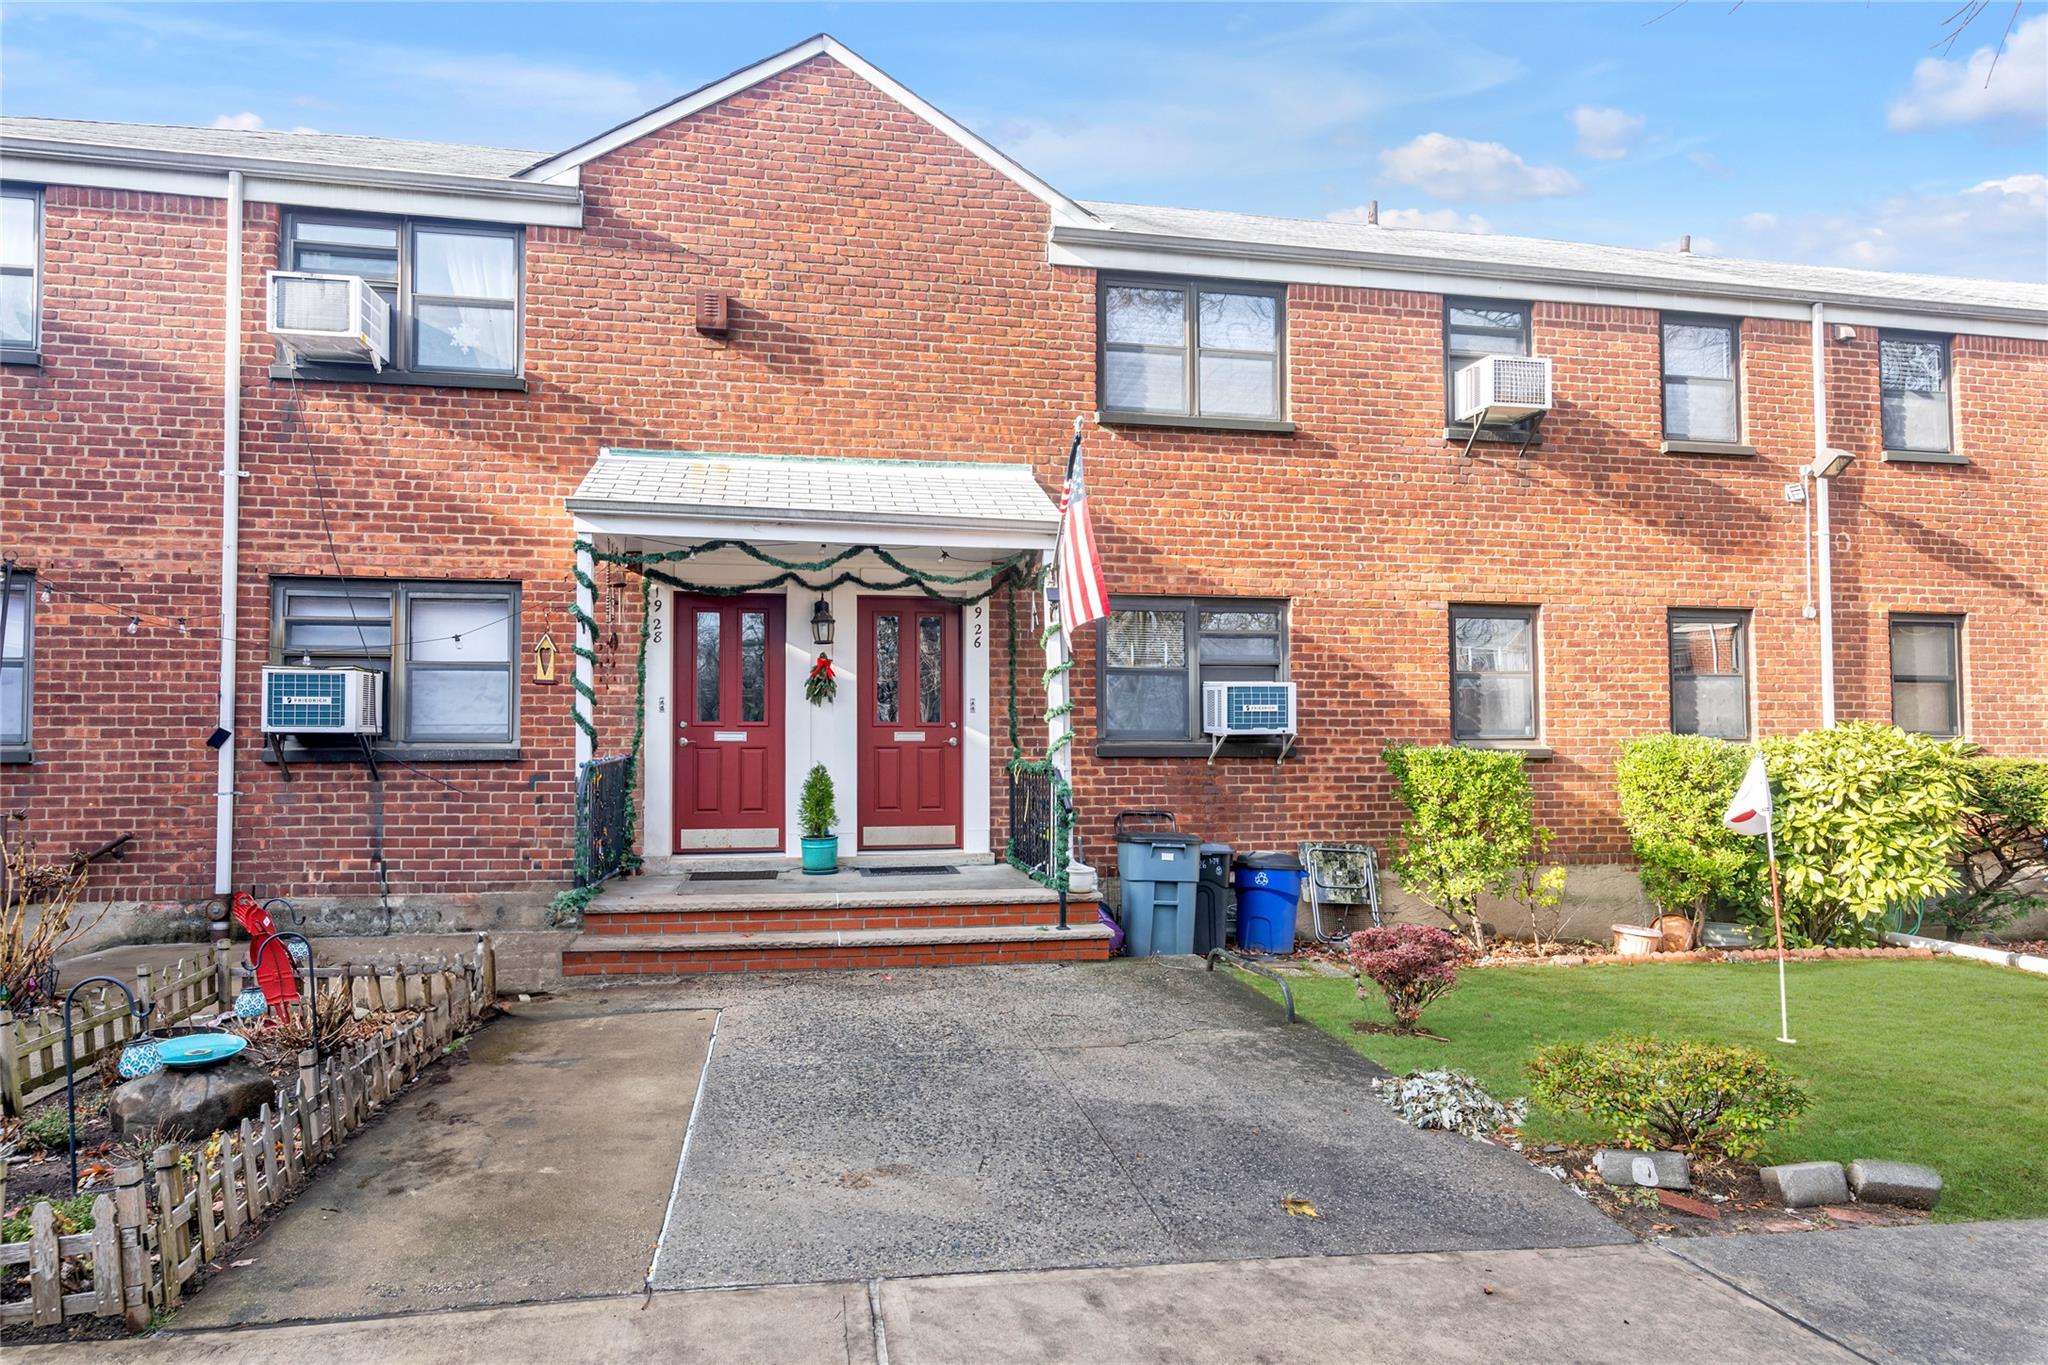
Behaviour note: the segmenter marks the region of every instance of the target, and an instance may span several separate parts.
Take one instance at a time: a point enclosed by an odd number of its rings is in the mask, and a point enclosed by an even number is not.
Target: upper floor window
[[[1286,658],[1285,603],[1236,599],[1160,599],[1115,597],[1101,636],[1099,689],[1100,739],[1120,753],[1207,754],[1209,745],[1201,741],[1202,684],[1212,682],[1269,682],[1284,679]]]
[[[1886,451],[1910,454],[1952,454],[1949,342],[1946,338],[1883,332],[1878,339],[1883,443]]]
[[[32,689],[34,578],[17,573],[10,576],[6,587],[4,632],[0,632],[0,761],[26,761],[28,754]]]
[[[1445,303],[1445,409],[1447,421],[1455,421],[1455,375],[1459,370],[1489,355],[1527,356],[1531,354],[1531,313],[1527,304],[1447,299]]]
[[[1539,736],[1537,635],[1539,612],[1534,607],[1453,606],[1451,610],[1452,686],[1452,732],[1454,740],[1535,742]]]
[[[1731,740],[1746,740],[1750,734],[1748,690],[1749,614],[1741,611],[1672,611],[1668,621],[1668,654],[1671,696],[1671,725],[1674,733],[1702,735]]]
[[[514,378],[521,369],[522,228],[338,215],[295,213],[287,218],[283,254],[284,269],[359,276],[369,282],[389,310],[394,355],[383,373],[396,378],[414,377],[460,384],[480,376]],[[316,377],[367,378],[367,369],[344,365],[305,366]]]
[[[1662,326],[1662,373],[1664,432],[1666,439],[1731,444],[1740,440],[1738,323],[1731,319],[1665,317]]]
[[[1897,728],[1943,738],[1961,735],[1960,646],[1961,617],[1950,616],[1893,616],[1890,621],[1890,668],[1892,692],[1892,721]]]
[[[34,360],[40,351],[40,311],[42,194],[34,189],[7,185],[0,188],[0,360]]]
[[[277,663],[362,667],[387,676],[385,741],[418,750],[446,747],[511,749],[516,743],[519,641],[519,591],[516,585],[466,582],[313,579],[280,581],[273,585],[272,660]]]
[[[1281,422],[1284,411],[1285,287],[1145,279],[1105,281],[1100,294],[1099,404],[1106,418],[1154,418],[1194,423],[1212,420],[1221,425]]]

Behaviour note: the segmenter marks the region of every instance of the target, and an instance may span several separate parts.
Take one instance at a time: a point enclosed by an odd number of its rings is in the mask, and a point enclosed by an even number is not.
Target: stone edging
[[[1915,949],[1926,949],[1930,954],[1951,955],[2048,976],[2048,957],[2010,952],[1984,945],[1954,942],[1894,932],[1884,935],[1888,942]]]
[[[1561,966],[1752,962],[1776,961],[1775,949],[1709,949],[1641,955],[1623,955],[1611,953],[1568,954],[1544,958],[1516,958],[1482,959],[1472,965],[1477,968],[1550,965]],[[1789,960],[1896,959],[1932,959],[1939,950],[1928,945],[1939,941],[1915,940],[1908,945],[1886,948],[1797,948],[1785,950]],[[2048,971],[2048,960],[2035,958],[2026,960],[2044,964],[2039,970]],[[1894,940],[1905,936],[1886,935]],[[2006,954],[2000,958],[2019,956]]]

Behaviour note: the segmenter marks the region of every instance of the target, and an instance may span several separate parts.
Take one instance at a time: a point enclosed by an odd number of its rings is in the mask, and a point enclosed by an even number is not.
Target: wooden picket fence
[[[0,1112],[17,1117],[64,1086],[64,1023],[61,1009],[47,1009],[22,1017],[0,1008]],[[211,1009],[228,1007],[220,1002],[228,972],[225,944],[204,947],[157,970],[144,965],[136,969],[134,988],[137,999],[155,1004],[148,1026],[157,1031]],[[87,1071],[100,1057],[121,1047],[136,1034],[135,1021],[126,1001],[109,987],[81,996],[72,1013],[71,1030],[77,1067]]]
[[[92,1231],[58,1236],[50,1203],[35,1206],[29,1242],[0,1244],[0,1324],[56,1325],[73,1316],[122,1317],[131,1331],[145,1327],[153,1314],[176,1309],[209,1263],[299,1188],[376,1112],[481,1019],[495,995],[494,959],[488,939],[480,934],[474,957],[424,970],[334,968],[350,989],[383,994],[385,983],[415,1016],[317,1062],[310,1050],[300,1053],[297,1081],[280,1083],[274,1101],[232,1133],[218,1133],[193,1156],[168,1145],[154,1151],[150,1171],[132,1163],[115,1171],[115,1192],[95,1199]],[[64,1293],[66,1263],[80,1288]],[[27,1297],[19,1297],[17,1279],[26,1279]],[[26,1275],[8,1275],[14,1266],[27,1266]]]

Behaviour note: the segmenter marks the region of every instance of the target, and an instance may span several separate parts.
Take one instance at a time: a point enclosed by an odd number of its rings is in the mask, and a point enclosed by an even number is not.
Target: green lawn
[[[1465,1069],[1501,1098],[1528,1093],[1523,1066],[1536,1050],[1552,1041],[1589,1039],[1622,1030],[1756,1046],[1809,1084],[1811,1102],[1800,1125],[1769,1142],[1764,1162],[1875,1157],[1921,1162],[1941,1171],[1946,1187],[1937,1219],[2048,1217],[2048,980],[2009,969],[1951,960],[1796,961],[1788,965],[1793,1046],[1778,1044],[1776,970],[1773,963],[1491,968],[1466,971],[1456,989],[1425,1012],[1423,1025],[1451,1042],[1353,1032],[1353,1019],[1388,1020],[1382,1003],[1357,1001],[1349,979],[1290,977],[1300,1015],[1396,1073],[1446,1067]],[[1538,1141],[1590,1141],[1597,1136],[1583,1121],[1536,1107],[1527,1130]],[[1277,989],[1256,976],[1238,976],[1277,1000]]]

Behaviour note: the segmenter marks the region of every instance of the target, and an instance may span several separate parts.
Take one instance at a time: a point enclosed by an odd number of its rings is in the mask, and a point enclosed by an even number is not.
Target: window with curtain
[[[1731,444],[1740,441],[1738,324],[1732,319],[1665,317],[1662,326],[1662,371],[1664,434],[1668,439]]]
[[[1460,606],[1451,609],[1452,695],[1452,731],[1454,740],[1536,742],[1539,732],[1537,685],[1537,608]]]
[[[26,761],[29,756],[33,652],[33,613],[36,600],[33,577],[15,573],[6,590],[4,633],[0,633],[0,761]]]
[[[516,745],[519,648],[519,591],[516,585],[460,582],[311,579],[274,582],[271,659],[274,663],[367,668],[386,676],[386,742],[401,749],[507,749]]]
[[[42,197],[39,191],[28,187],[0,186],[0,360],[34,361],[40,349],[41,224]]]
[[[1455,376],[1459,370],[1490,355],[1526,356],[1531,353],[1530,309],[1527,304],[1477,300],[1446,299],[1445,304],[1445,420],[1454,422]]]
[[[1952,451],[1949,341],[1945,338],[1891,333],[1880,334],[1879,358],[1883,444],[1887,451],[1908,454],[1948,454]]]
[[[1668,619],[1668,658],[1671,694],[1671,723],[1674,733],[1704,735],[1733,741],[1750,738],[1748,689],[1749,613],[1733,611],[1672,611]]]
[[[380,377],[462,383],[473,378],[518,376],[521,366],[523,232],[522,228],[296,212],[287,218],[283,261],[286,269],[360,276],[369,282],[390,309],[395,354]],[[315,378],[373,378],[367,366],[319,364],[300,367]]]
[[[1202,685],[1209,682],[1276,681],[1286,677],[1286,603],[1278,601],[1231,599],[1153,599],[1113,597],[1111,614],[1100,630],[1098,653],[1099,738],[1105,751],[1132,756],[1208,755],[1210,745],[1200,736]]]
[[[1950,616],[1893,616],[1890,621],[1890,663],[1893,724],[1901,729],[1942,738],[1951,738],[1962,734],[1962,701],[1960,689],[1960,634],[1963,618]]]
[[[1274,424],[1284,416],[1285,287],[1148,279],[1106,280],[1101,289],[1099,399],[1106,421],[1120,416]]]

